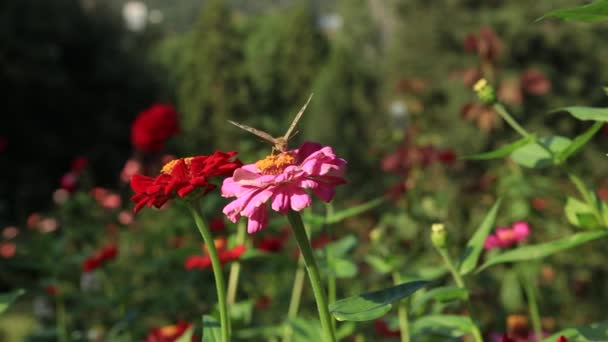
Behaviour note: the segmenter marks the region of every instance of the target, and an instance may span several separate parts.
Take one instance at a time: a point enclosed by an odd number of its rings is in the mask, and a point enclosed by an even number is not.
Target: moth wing
[[[228,122],[238,127],[255,135],[269,142],[274,143],[276,142],[276,139],[267,133],[249,126],[242,124],[229,120],[228,121]]]
[[[291,134],[307,107],[312,98],[313,94],[311,94],[307,101],[297,114],[296,116],[292,122],[289,128],[283,137],[286,141],[287,140],[289,139]]]

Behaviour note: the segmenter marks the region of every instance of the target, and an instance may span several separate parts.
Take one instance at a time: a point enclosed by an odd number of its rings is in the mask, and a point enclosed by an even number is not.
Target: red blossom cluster
[[[60,184],[60,188],[66,191],[70,192],[74,192],[78,185],[78,181],[81,174],[86,168],[88,165],[88,158],[80,156],[76,157],[71,161],[70,170],[61,177],[59,182]]]
[[[122,199],[121,199],[120,195],[107,189],[100,187],[95,187],[91,192],[92,196],[98,204],[104,208],[109,209],[116,209],[120,207],[122,203]]]
[[[223,152],[217,151],[209,156],[198,156],[173,160],[164,165],[159,176],[153,178],[138,174],[133,175],[130,184],[135,193],[131,198],[136,204],[134,211],[137,212],[146,206],[159,208],[172,198],[178,196],[183,198],[198,189],[205,194],[217,187],[215,184],[209,182],[209,178],[220,176],[227,176],[232,174],[232,172],[243,164],[237,159],[233,159],[237,152]]]
[[[280,252],[283,248],[289,238],[290,234],[289,228],[284,228],[279,235],[266,235],[256,239],[254,243],[257,249],[265,252],[272,253]]]
[[[155,327],[150,330],[148,335],[145,340],[145,342],[174,342],[178,340],[192,325],[192,323],[184,322],[185,321],[180,321],[174,325],[169,325],[161,327]],[[200,337],[192,336],[191,341],[200,341]]]
[[[118,250],[116,246],[110,245],[112,246],[107,246],[98,251],[93,255],[85,260],[82,267],[84,272],[90,272],[100,267],[108,261],[115,259],[118,253]]]
[[[222,264],[233,261],[237,260],[245,253],[247,248],[244,244],[238,245],[231,249],[225,249],[225,242],[219,246],[217,246],[219,259]],[[185,270],[202,269],[206,269],[212,266],[211,263],[211,258],[207,255],[195,255],[188,257],[184,263]]]
[[[399,329],[390,329],[386,321],[379,319],[381,320],[376,320],[374,323],[374,328],[377,334],[382,337],[388,338],[401,336],[401,333]]]
[[[139,113],[132,125],[131,132],[131,142],[136,149],[143,152],[154,153],[160,152],[163,148],[165,143],[168,138],[179,133],[179,126],[178,115],[173,106],[166,104],[155,104],[140,113]]]

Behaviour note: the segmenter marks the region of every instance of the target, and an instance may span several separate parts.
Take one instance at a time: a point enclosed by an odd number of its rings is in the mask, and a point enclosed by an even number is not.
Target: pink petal
[[[489,250],[501,247],[499,241],[497,237],[493,235],[491,235],[487,237],[484,243],[484,249]]]
[[[273,210],[278,212],[281,213],[286,213],[289,209],[289,198],[285,192],[281,189],[280,189],[275,192],[275,194],[271,206]]]
[[[248,223],[247,229],[249,234],[252,234],[262,229],[266,226],[268,222],[268,218],[265,206],[262,206],[255,209],[255,210],[249,218]]]
[[[308,156],[322,148],[322,145],[318,143],[312,142],[304,142],[299,148],[297,154],[297,162],[298,164],[303,162]]]
[[[313,193],[320,199],[326,202],[330,202],[335,194],[335,189],[333,186],[322,183],[318,183],[317,187],[312,189]]]
[[[518,242],[523,240],[527,238],[530,233],[530,229],[528,223],[524,221],[518,221],[512,225],[512,229],[514,236],[515,240]]]
[[[246,205],[241,212],[241,215],[244,216],[250,217],[256,209],[264,205],[273,194],[273,191],[266,189],[260,190],[250,197],[250,199]]]
[[[311,205],[311,201],[310,197],[306,192],[299,188],[295,187],[288,189],[289,193],[288,196],[289,196],[291,207],[294,211],[299,211]]]

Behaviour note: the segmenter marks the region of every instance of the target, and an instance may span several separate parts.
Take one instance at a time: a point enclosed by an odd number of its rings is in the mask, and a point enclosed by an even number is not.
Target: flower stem
[[[529,313],[532,321],[533,330],[537,341],[542,341],[543,337],[542,332],[542,327],[541,323],[539,310],[536,297],[535,289],[531,280],[526,275],[524,271],[520,268],[519,270],[521,282],[523,286],[527,298],[528,306]]]
[[[456,268],[450,257],[447,252],[447,248],[437,248],[438,251],[451,274],[458,287],[466,290],[466,286],[464,281],[462,277]],[[483,342],[483,338],[481,332],[477,326],[473,321],[473,328],[472,333],[474,337],[477,342]],[[468,297],[466,301],[468,313],[472,321],[474,315],[472,306],[470,300]]]
[[[495,109],[502,118],[516,131],[523,137],[529,137],[530,133],[528,132],[521,126],[519,124],[508,112],[501,103],[496,103],[494,106]]]
[[[332,330],[332,319],[329,313],[325,291],[321,283],[319,270],[303,223],[300,214],[292,210],[289,210],[287,215],[293,232],[305,262],[306,267],[312,286],[323,331],[325,336],[325,340],[329,342],[335,342],[336,340]]]
[[[61,294],[57,296],[57,303],[56,301],[57,309],[57,318],[56,320],[58,337],[58,341],[63,342],[67,342],[70,340],[68,336],[67,321],[67,316],[65,306],[64,299]]]
[[[327,279],[328,285],[328,304],[332,304],[336,301],[337,289],[337,281],[335,275],[331,272],[330,272]],[[328,222],[334,211],[332,203],[331,202],[326,204],[326,208],[325,227],[327,229],[329,224]],[[333,262],[333,251],[331,247],[326,248],[326,259],[327,265],[331,265]],[[336,329],[336,320],[332,320],[332,330],[335,335]]]
[[[227,301],[228,305],[235,303],[236,298],[236,294],[238,287],[241,263],[237,261],[231,264],[229,275],[227,295]],[[245,221],[240,221],[237,227],[236,244],[239,245],[245,243],[246,231]]]
[[[405,299],[399,302],[398,307],[399,329],[400,327],[401,342],[410,342],[409,323],[407,308],[409,300]],[[401,282],[400,276],[397,272],[393,272],[393,280],[396,286]]]
[[[221,328],[221,336],[222,342],[229,342],[230,338],[228,314],[227,308],[225,283],[221,265],[217,250],[214,243],[213,237],[202,215],[193,203],[188,203],[188,207],[202,236],[208,250],[208,254],[211,260],[214,275],[219,308]]]

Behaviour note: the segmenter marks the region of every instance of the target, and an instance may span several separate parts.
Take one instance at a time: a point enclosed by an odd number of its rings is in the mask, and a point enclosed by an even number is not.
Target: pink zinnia
[[[249,164],[235,170],[233,176],[224,180],[222,188],[222,197],[237,197],[223,209],[223,213],[234,223],[241,216],[248,217],[248,233],[254,233],[264,228],[268,224],[267,207],[266,202],[271,201],[271,209],[284,215],[290,210],[299,211],[311,205],[312,201],[305,189],[311,189],[314,194],[323,201],[329,202],[335,194],[335,186],[346,183],[343,176],[346,161],[336,156],[331,147],[324,147],[318,143],[306,142],[297,149],[270,156],[253,164]]]
[[[511,227],[505,227],[497,228],[495,234],[488,236],[484,244],[484,248],[487,250],[499,248],[506,248],[512,246],[517,243],[526,239],[530,232],[529,224],[524,221],[519,221],[514,223]]]

